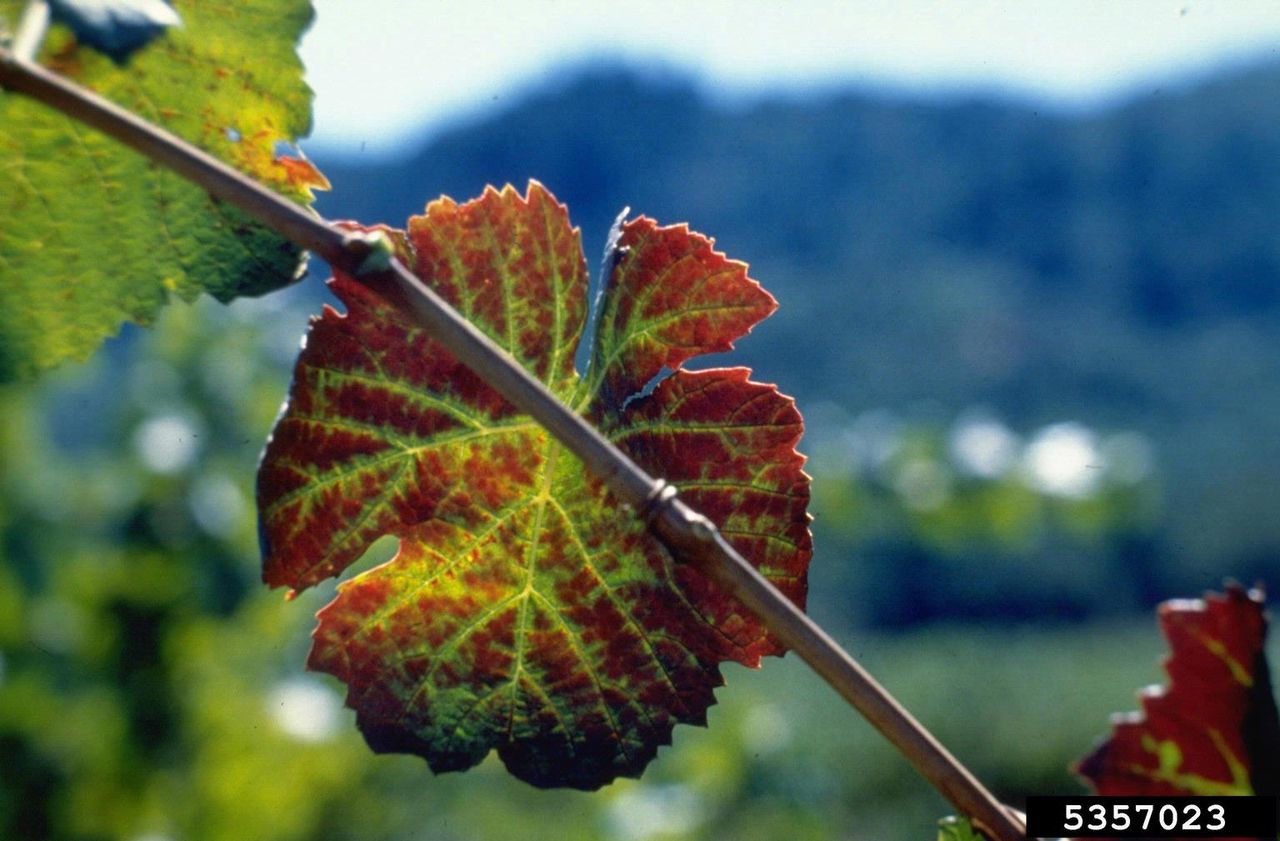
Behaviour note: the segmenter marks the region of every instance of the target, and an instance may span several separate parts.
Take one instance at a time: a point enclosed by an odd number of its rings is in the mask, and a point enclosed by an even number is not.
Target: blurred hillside
[[[1146,607],[1161,597],[1214,585],[1225,575],[1275,578],[1280,566],[1280,434],[1280,131],[1280,66],[1268,66],[1182,90],[1160,91],[1102,114],[1063,115],[993,100],[913,102],[849,92],[730,108],[713,106],[686,80],[597,67],[532,94],[498,115],[445,132],[393,164],[363,165],[359,153],[319,159],[335,188],[319,205],[327,216],[399,224],[440,192],[467,199],[488,183],[542,181],[568,204],[593,264],[610,221],[625,204],[664,222],[687,221],[751,268],[782,305],[733,358],[797,397],[812,426],[806,449],[819,482],[817,586],[849,594],[831,607],[845,619],[893,624],[950,615],[1034,619]],[[955,445],[967,435],[978,448],[1057,442],[1099,475],[1039,481],[1027,474],[1028,453],[967,468]],[[999,535],[970,526],[982,518],[1005,526]],[[932,582],[928,593],[911,589],[923,572]]]

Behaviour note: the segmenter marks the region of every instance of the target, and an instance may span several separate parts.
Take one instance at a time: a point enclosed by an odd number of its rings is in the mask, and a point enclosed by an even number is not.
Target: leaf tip
[[[331,184],[325,175],[304,156],[278,155],[272,159],[272,164],[281,170],[284,182],[310,200],[313,190],[327,191],[331,189]]]

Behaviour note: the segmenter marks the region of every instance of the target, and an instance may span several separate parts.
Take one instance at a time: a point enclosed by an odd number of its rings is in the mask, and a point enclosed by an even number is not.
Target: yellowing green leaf
[[[223,301],[276,289],[296,277],[301,255],[295,246],[138,154],[26,97],[0,93],[0,330],[0,382],[30,375],[66,360],[84,358],[126,321],[149,322],[171,295],[190,301],[204,291]],[[313,15],[308,0],[180,0],[174,4],[183,21],[135,53],[124,66],[77,42],[69,30],[55,25],[41,56],[42,63],[192,142],[296,200],[310,201],[310,188],[323,186],[323,177],[299,163],[277,158],[277,142],[291,142],[310,130],[310,97],[294,47]],[[18,0],[0,0],[0,25],[15,27],[23,4]]]

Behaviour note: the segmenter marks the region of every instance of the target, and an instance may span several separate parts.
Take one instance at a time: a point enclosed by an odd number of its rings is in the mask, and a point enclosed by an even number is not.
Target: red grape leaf
[[[308,666],[344,680],[362,732],[373,749],[421,754],[436,772],[471,768],[494,747],[513,774],[536,785],[593,789],[620,776],[638,776],[679,722],[703,724],[725,659],[756,666],[762,656],[782,651],[756,619],[692,568],[677,563],[577,460],[376,293],[341,272],[331,282],[348,313],[328,309],[314,321],[296,369],[289,401],[265,452],[258,483],[266,581],[273,586],[307,587],[346,569],[382,534],[396,535],[401,547],[393,560],[340,585],[337,598],[321,611]],[[442,197],[400,232],[384,228],[406,265],[649,471],[675,483],[690,504],[713,519],[742,553],[799,605],[804,601],[811,544],[807,524],[808,479],[795,449],[803,424],[791,400],[737,368],[688,371],[680,365],[698,354],[724,350],[775,309],[774,299],[700,235],[640,218],[625,222],[600,307],[598,338],[587,377],[578,377],[573,361],[586,321],[587,270],[579,239],[562,204],[533,182],[524,198],[511,186],[462,205]],[[665,368],[674,370],[645,396],[641,391]]]
[[[1080,762],[1077,769],[1099,794],[1111,796],[1218,796],[1280,793],[1278,766],[1280,759],[1280,727],[1265,654],[1266,621],[1261,590],[1247,591],[1233,582],[1224,595],[1207,594],[1204,600],[1173,600],[1159,606],[1159,622],[1172,650],[1164,665],[1170,679],[1169,686],[1144,689],[1140,695],[1142,712],[1116,716],[1112,737]]]

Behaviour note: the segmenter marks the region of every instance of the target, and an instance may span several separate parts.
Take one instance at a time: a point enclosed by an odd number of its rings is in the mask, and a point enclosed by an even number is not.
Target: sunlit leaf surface
[[[297,276],[299,249],[190,184],[108,138],[22,96],[0,95],[0,293],[0,382],[29,375],[68,359],[84,358],[127,320],[146,324],[172,295],[189,301],[205,291],[222,301],[279,288]],[[183,21],[132,55],[123,65],[77,42],[68,28],[54,27],[41,58],[46,65],[172,131],[298,201],[310,201],[311,188],[322,186],[324,177],[279,159],[276,144],[290,142],[310,131],[310,97],[294,47],[313,14],[308,0],[188,0],[174,4]],[[0,24],[15,25],[23,4],[18,0],[0,0]]]
[[[1112,736],[1077,766],[1099,794],[1169,796],[1187,795],[1218,796],[1280,793],[1280,729],[1264,647],[1267,624],[1262,593],[1231,584],[1224,595],[1209,594],[1202,600],[1173,600],[1159,608],[1160,625],[1172,649],[1165,666],[1170,679],[1168,686],[1147,688],[1140,694],[1142,712],[1117,716]]]
[[[348,312],[329,309],[315,321],[297,366],[287,411],[278,422],[259,473],[266,582],[300,589],[341,573],[381,534],[401,538],[396,558],[341,585],[338,598],[321,612],[309,665],[343,679],[366,739],[376,750],[418,752],[438,771],[468,769],[495,748],[513,773],[534,784],[594,788],[620,775],[637,776],[680,722],[703,723],[725,659],[752,665],[781,650],[759,623],[694,570],[678,564],[570,453],[376,295],[341,274],[332,283]],[[773,299],[703,236],[641,218],[623,224],[616,263],[601,302],[597,340],[585,378],[574,370],[574,356],[585,327],[587,274],[578,233],[550,194],[534,183],[525,197],[509,187],[463,205],[441,198],[394,236],[401,258],[457,308],[647,469],[676,483],[686,501],[712,518],[751,561],[797,603],[803,603],[810,544],[807,523],[808,480],[795,449],[803,424],[792,402],[742,369],[685,370],[682,363],[699,354],[724,350],[776,307]],[[674,371],[645,395],[643,391],[664,369]]]

